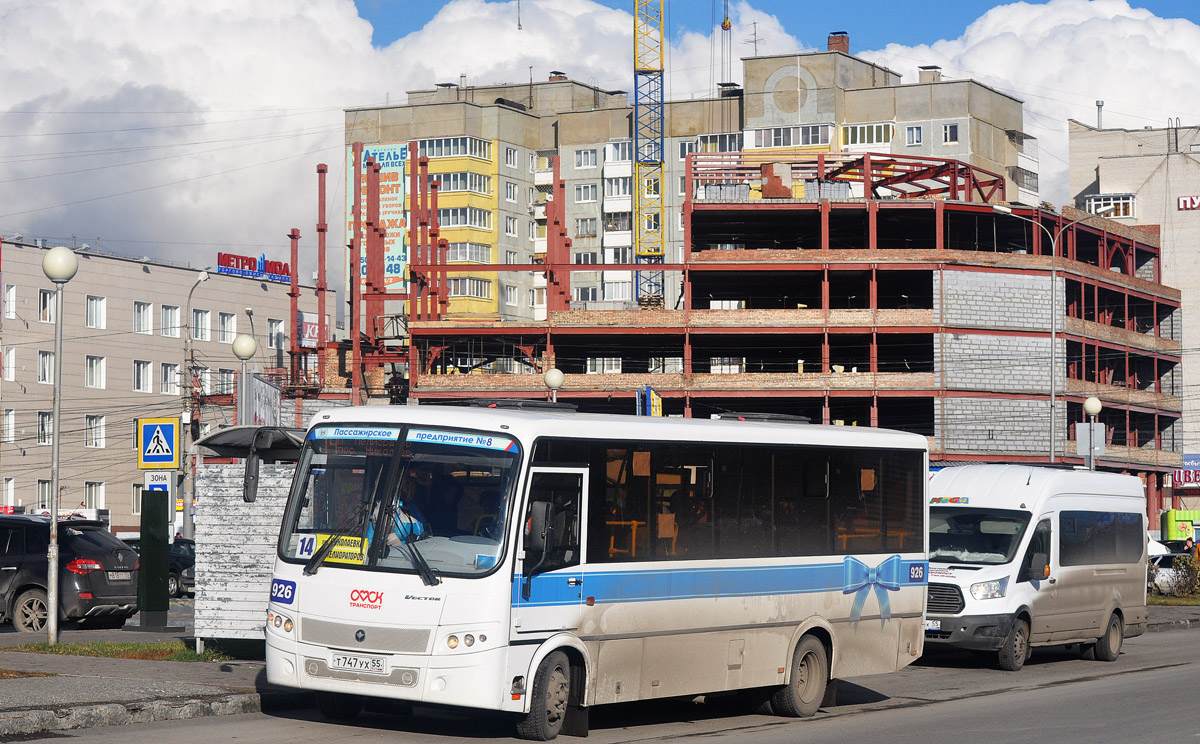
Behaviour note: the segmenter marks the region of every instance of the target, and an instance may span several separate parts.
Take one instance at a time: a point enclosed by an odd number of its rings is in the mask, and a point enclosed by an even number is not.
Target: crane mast
[[[664,234],[662,196],[664,133],[663,0],[635,0],[634,58],[635,68],[634,134],[635,250],[637,264],[660,265],[664,262]],[[664,303],[664,278],[662,269],[647,268],[636,271],[636,299],[640,307],[662,307]]]

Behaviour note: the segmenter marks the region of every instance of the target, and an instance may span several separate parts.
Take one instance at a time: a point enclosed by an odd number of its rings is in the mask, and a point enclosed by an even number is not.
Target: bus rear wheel
[[[792,661],[791,673],[788,684],[776,691],[771,698],[771,707],[775,714],[790,717],[811,717],[818,711],[824,698],[829,679],[829,665],[825,646],[814,636],[804,636],[797,646]]]
[[[537,741],[548,741],[557,737],[561,730],[566,716],[570,695],[571,673],[569,659],[560,650],[548,655],[539,665],[532,687],[530,701],[530,712],[519,720],[516,727],[519,738]]]
[[[354,719],[361,712],[364,702],[361,696],[347,694],[327,692],[316,692],[316,699],[317,707],[324,716],[333,720],[346,721]]]

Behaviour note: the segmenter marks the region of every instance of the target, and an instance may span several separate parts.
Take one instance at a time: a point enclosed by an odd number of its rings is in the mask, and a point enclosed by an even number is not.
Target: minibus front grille
[[[430,629],[369,626],[355,623],[343,623],[303,617],[300,624],[300,642],[341,649],[416,654],[422,654],[428,651]],[[356,636],[361,630],[363,637],[361,641]]]
[[[965,608],[965,602],[959,586],[935,583],[930,583],[928,587],[927,602],[927,614],[958,614]]]

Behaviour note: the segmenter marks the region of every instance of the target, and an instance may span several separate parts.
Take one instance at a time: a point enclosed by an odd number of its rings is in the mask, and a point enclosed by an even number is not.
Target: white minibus
[[[756,420],[750,415],[720,421],[584,414],[552,408],[539,410],[424,405],[335,409],[318,414],[309,426],[282,523],[266,628],[268,679],[275,684],[316,691],[319,708],[330,718],[352,718],[369,698],[510,712],[522,737],[538,740],[585,732],[591,705],[735,691],[749,703],[768,700],[777,715],[810,716],[823,704],[831,679],[895,671],[921,654],[926,583],[927,441],[922,436],[874,429]]]
[[[1012,671],[1020,670],[1035,646],[1079,644],[1084,653],[1109,662],[1117,659],[1124,638],[1140,635],[1146,627],[1146,504],[1142,482],[1134,476],[1019,465],[973,465],[943,468],[932,477],[930,488],[929,582],[925,642],[998,653],[999,667]]]

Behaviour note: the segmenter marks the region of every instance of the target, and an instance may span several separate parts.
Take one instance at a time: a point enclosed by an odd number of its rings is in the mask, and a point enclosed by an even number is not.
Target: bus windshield
[[[929,521],[929,560],[937,562],[967,564],[1001,565],[1012,561],[1031,516],[1029,512],[1014,510],[944,507],[931,507]]]
[[[299,475],[284,521],[279,548],[281,559],[305,564],[310,573],[322,565],[353,569],[416,572],[426,579],[438,576],[477,576],[489,572],[499,561],[511,509],[509,502],[520,455],[515,439],[488,433],[374,425],[355,426],[333,425],[315,427],[309,434],[298,468]]]

